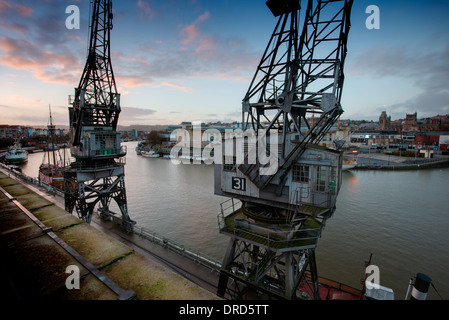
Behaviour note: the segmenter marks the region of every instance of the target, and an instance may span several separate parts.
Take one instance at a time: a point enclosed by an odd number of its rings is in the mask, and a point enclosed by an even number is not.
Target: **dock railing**
[[[167,238],[159,234],[144,227],[139,226],[135,225],[133,232],[138,235],[150,241],[176,253],[208,268],[212,271],[219,271],[221,267],[221,262],[201,252],[194,249],[188,247],[173,240]]]

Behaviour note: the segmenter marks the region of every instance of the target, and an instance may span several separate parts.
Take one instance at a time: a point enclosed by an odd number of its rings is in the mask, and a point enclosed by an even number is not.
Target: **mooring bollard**
[[[432,279],[426,275],[421,273],[417,273],[415,281],[411,295],[410,300],[426,300],[427,295],[429,287],[432,281]]]

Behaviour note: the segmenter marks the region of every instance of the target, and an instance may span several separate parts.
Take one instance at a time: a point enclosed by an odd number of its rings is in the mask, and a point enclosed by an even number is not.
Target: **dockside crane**
[[[252,293],[264,297],[287,299],[320,299],[315,249],[326,221],[334,212],[341,181],[342,159],[341,144],[337,143],[334,149],[325,148],[319,144],[343,112],[341,102],[344,79],[344,69],[353,0],[269,0],[265,3],[277,20],[273,33],[242,103],[242,117],[243,141],[234,140],[234,148],[224,148],[223,164],[215,167],[215,194],[230,197],[219,216],[220,233],[231,237],[222,266],[218,288],[218,295],[236,298],[251,297]],[[236,155],[240,150],[244,156]]]
[[[120,133],[116,132],[120,111],[120,95],[117,91],[115,79],[111,62],[111,39],[110,35],[113,28],[113,19],[112,0],[91,0],[90,9],[92,14],[89,29],[90,33],[87,60],[78,86],[73,99],[69,98],[69,116],[71,139],[71,153],[75,161],[71,163],[70,168],[64,172],[65,196],[65,208],[69,213],[75,209],[80,219],[90,223],[96,204],[102,218],[117,221],[128,231],[132,230],[134,223],[130,218],[128,214],[124,174],[126,148],[121,145]],[[112,198],[116,202],[122,216],[110,210],[110,205]]]

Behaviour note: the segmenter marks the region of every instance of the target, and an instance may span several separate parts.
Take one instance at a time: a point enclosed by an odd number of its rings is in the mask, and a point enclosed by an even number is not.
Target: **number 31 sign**
[[[232,180],[232,189],[240,191],[246,191],[246,180],[245,178],[241,178],[233,177]]]

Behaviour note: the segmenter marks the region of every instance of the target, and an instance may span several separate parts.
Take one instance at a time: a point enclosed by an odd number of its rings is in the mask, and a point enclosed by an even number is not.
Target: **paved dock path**
[[[218,278],[217,274],[163,248],[153,244],[136,235],[125,234],[113,224],[96,221],[90,226],[63,210],[63,200],[57,196],[50,196],[35,187],[26,185],[11,176],[5,170],[0,170],[0,233],[2,262],[1,271],[2,296],[9,300],[37,299],[58,300],[113,300],[126,297],[121,294],[132,292],[137,300],[218,300],[214,286]],[[66,286],[66,269],[67,265],[77,265],[81,270],[81,289],[69,290]],[[123,290],[115,292],[114,288]],[[73,253],[79,254],[78,258]]]

